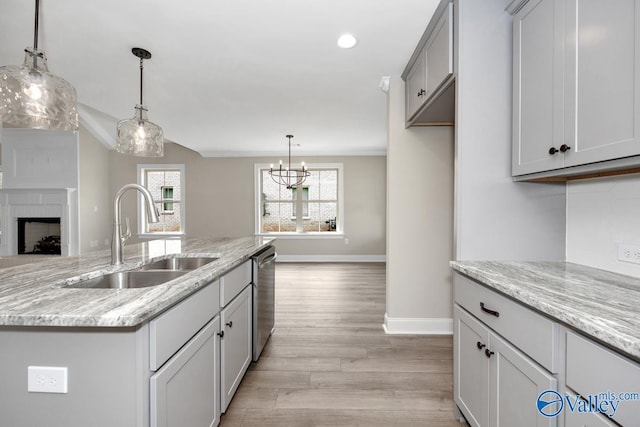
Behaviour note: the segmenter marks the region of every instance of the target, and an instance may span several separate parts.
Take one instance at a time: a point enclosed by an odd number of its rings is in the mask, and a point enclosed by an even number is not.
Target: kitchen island
[[[221,317],[235,315],[236,331],[240,325],[250,325],[250,257],[271,244],[271,239],[249,237],[232,239],[155,240],[125,247],[124,262],[121,266],[110,266],[110,252],[102,251],[79,257],[53,257],[47,260],[0,270],[0,404],[0,425],[21,426],[149,426],[174,425],[177,418],[189,424],[189,419],[219,421],[220,383],[220,342],[225,332]],[[130,270],[155,261],[175,256],[217,258],[213,262],[160,285],[133,289],[89,289],[68,287],[87,279],[119,271]],[[65,384],[34,384],[56,392],[33,392],[27,380],[29,367],[63,368]],[[55,382],[59,380],[55,375],[34,376],[35,382]],[[246,329],[240,344],[246,341]],[[242,371],[234,381],[242,380]]]

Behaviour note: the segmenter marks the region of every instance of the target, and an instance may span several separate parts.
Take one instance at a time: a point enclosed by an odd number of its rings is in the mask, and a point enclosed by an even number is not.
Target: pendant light
[[[35,0],[35,11],[34,40],[33,47],[25,48],[25,59],[22,65],[10,65],[0,67],[0,121],[18,127],[53,130],[74,130],[78,128],[77,99],[75,88],[65,80],[52,74],[48,70],[46,57],[44,52],[38,49],[39,0]]]
[[[135,108],[136,112],[133,118],[122,120],[117,123],[117,152],[125,154],[143,157],[163,157],[164,140],[162,128],[147,119],[147,109],[143,102],[143,61],[152,57],[151,53],[143,48],[132,48],[132,54],[140,59],[140,102]]]
[[[285,186],[288,190],[302,184],[310,174],[305,165],[304,162],[301,162],[301,169],[291,169],[291,139],[294,135],[285,135],[288,139],[289,151],[287,167],[283,169],[283,163],[280,159],[279,168],[274,170],[274,165],[271,164],[269,172],[272,178],[277,184]]]

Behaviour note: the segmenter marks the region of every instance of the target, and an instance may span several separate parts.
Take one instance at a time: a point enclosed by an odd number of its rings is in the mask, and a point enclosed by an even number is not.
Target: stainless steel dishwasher
[[[252,258],[253,264],[253,361],[258,360],[274,328],[275,280],[275,262],[277,254],[274,246],[269,246]]]

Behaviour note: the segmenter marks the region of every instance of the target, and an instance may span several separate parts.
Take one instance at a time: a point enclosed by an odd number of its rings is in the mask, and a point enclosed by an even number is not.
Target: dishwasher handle
[[[272,254],[263,259],[261,259],[258,265],[258,268],[262,268],[262,267],[274,262],[276,260],[277,256],[277,252],[273,252]]]

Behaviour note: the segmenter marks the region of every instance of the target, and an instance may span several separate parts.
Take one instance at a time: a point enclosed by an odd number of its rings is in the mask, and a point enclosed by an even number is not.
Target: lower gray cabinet
[[[473,316],[456,304],[454,308],[454,400],[472,427],[510,427],[515,426],[550,427],[557,425],[557,419],[539,416],[535,403],[538,395],[544,391],[557,388],[556,379],[549,373],[534,362]]]
[[[220,418],[220,369],[219,358],[220,350],[218,332],[220,328],[220,318],[217,316],[203,327],[199,332],[150,378],[150,427],[188,426],[193,427],[213,427],[219,424]]]
[[[221,347],[221,411],[225,412],[252,360],[252,324],[251,285],[249,285],[222,310],[220,315],[222,332]]]

